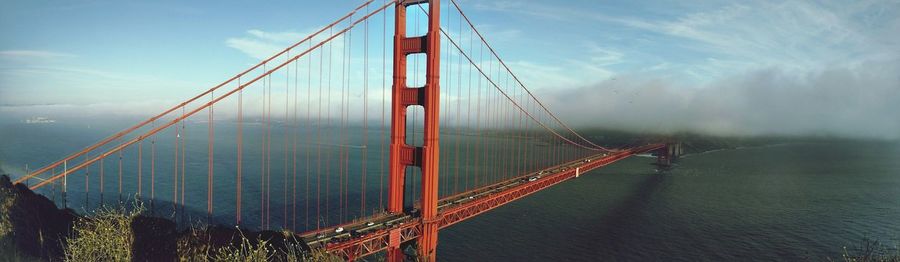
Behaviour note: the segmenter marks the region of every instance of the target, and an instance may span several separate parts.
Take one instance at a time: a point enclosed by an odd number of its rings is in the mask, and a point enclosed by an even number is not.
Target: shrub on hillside
[[[73,227],[73,232],[65,247],[65,261],[130,261],[132,257],[132,245],[134,238],[130,225],[133,219],[143,211],[143,207],[139,206],[131,211],[121,208],[111,208],[107,207],[101,208],[90,216],[78,219]]]

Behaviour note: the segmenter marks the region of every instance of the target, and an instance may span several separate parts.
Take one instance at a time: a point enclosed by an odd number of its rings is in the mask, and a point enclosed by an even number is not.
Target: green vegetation
[[[128,211],[121,208],[117,209],[106,207],[100,209],[89,217],[79,218],[73,227],[72,234],[65,247],[65,261],[130,261],[132,257],[132,246],[134,235],[130,228],[132,220],[144,210],[139,206],[132,211]]]
[[[136,200],[131,208],[120,207],[104,207],[86,216],[71,215],[70,210],[59,210],[47,198],[35,194],[26,188],[12,185],[8,176],[0,176],[0,261],[209,261],[344,261],[339,257],[329,254],[322,249],[310,250],[290,231],[245,232],[237,228],[196,225],[181,233],[176,230],[175,223],[167,219],[145,216],[143,205]]]
[[[12,237],[13,229],[12,223],[10,217],[10,211],[12,207],[16,200],[16,195],[8,188],[0,187],[0,240],[5,240]]]
[[[15,201],[15,195],[9,189],[5,188],[0,188],[0,212],[0,231],[0,237],[6,237],[11,234],[13,229],[12,224],[9,217],[9,211],[13,205]]]
[[[205,253],[201,252],[197,253],[185,252],[179,251],[181,261],[244,261],[248,262],[253,261],[268,261],[274,257],[275,253],[271,247],[267,240],[257,239],[256,245],[252,244],[248,238],[241,233],[240,245],[230,245],[219,248],[214,254],[210,255],[208,248]],[[292,257],[295,259],[287,261],[300,261],[298,257]]]
[[[216,245],[212,235],[212,229],[197,225],[192,227],[181,237],[177,241],[177,261],[225,261],[244,262],[267,261],[344,261],[340,258],[327,253],[322,250],[305,251],[294,236],[293,232],[287,231],[281,232],[286,240],[283,247],[279,248],[274,245],[268,240],[258,237],[254,239],[248,238],[240,229],[236,230],[238,235],[237,242],[221,245]],[[138,204],[135,209],[129,210],[121,208],[104,208],[88,217],[82,218],[76,223],[73,229],[73,234],[69,239],[65,249],[65,261],[133,261],[132,252],[134,248],[134,234],[131,228],[133,221],[145,210]]]
[[[213,248],[210,244],[209,238],[198,227],[195,226],[189,229],[189,233],[187,237],[179,238],[177,241],[177,249],[178,259],[181,261],[208,261],[210,252]],[[232,261],[248,261],[246,260],[229,260]]]
[[[3,255],[9,254],[17,259],[8,259],[11,261],[18,261],[23,260],[18,258],[20,255],[14,244],[13,235],[12,237],[13,230],[9,215],[9,211],[15,200],[15,195],[5,188],[0,188],[0,253],[5,254]]]
[[[828,259],[831,261],[858,262],[900,262],[900,243],[891,248],[879,242],[879,241],[868,238],[864,238],[859,246],[849,248],[845,247],[843,249],[842,255],[840,260]]]
[[[259,236],[255,238],[247,237],[241,229],[236,229],[236,239],[227,244],[221,245],[215,245],[216,240],[212,236],[217,229],[210,228],[202,229],[198,226],[194,226],[189,230],[190,234],[178,240],[178,261],[222,261],[245,262],[268,261],[314,261],[319,262],[344,261],[339,257],[329,254],[320,248],[306,252],[293,232],[285,230],[281,232],[278,240],[283,240],[281,246],[275,243],[274,239],[265,239]]]
[[[281,232],[285,239],[283,247],[275,247],[270,239],[263,239],[259,237],[252,239],[248,237],[240,230],[236,229],[237,236],[236,243],[216,244],[213,235],[214,228],[195,225],[177,239],[177,261],[224,261],[245,262],[268,261],[344,261],[340,258],[327,253],[322,250],[305,251],[294,236],[293,232],[287,231]],[[69,239],[65,251],[65,261],[133,261],[132,252],[134,248],[134,235],[131,228],[134,220],[145,210],[139,205],[131,210],[106,208],[78,221],[73,228],[73,236]]]
[[[11,188],[0,186],[0,254],[4,254],[0,257],[0,261],[32,261],[36,259],[21,253],[15,244],[13,223],[10,216],[13,207],[17,199],[16,195]]]

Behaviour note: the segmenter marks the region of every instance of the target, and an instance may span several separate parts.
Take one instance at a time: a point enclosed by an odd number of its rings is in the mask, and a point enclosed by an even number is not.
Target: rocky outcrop
[[[179,234],[176,229],[176,225],[173,221],[162,218],[142,216],[137,216],[132,220],[131,227],[134,237],[132,248],[133,261],[176,261],[178,257],[177,252],[176,240]]]
[[[83,217],[68,209],[58,209],[52,201],[45,197],[35,193],[22,184],[12,184],[9,176],[3,175],[0,178],[0,239],[5,238],[14,245],[17,252],[32,258],[40,258],[46,261],[56,261],[63,260],[66,241],[69,237],[78,237],[73,235],[73,225],[80,219],[94,219],[90,217]],[[199,229],[195,228],[179,231],[176,223],[169,219],[142,215],[136,215],[129,224],[134,237],[131,247],[132,261],[179,261],[179,243],[189,245],[188,249],[201,250],[214,250],[228,246],[240,246],[245,238],[254,246],[261,240],[265,240],[269,247],[275,250],[284,250],[289,246],[309,251],[303,242],[291,237],[291,232],[269,231],[252,231],[225,226],[210,226]],[[280,257],[285,254],[279,254],[275,257]]]
[[[58,209],[54,203],[45,197],[35,193],[22,184],[12,184],[8,176],[4,175],[0,177],[0,190],[4,191],[5,197],[13,199],[11,205],[0,211],[7,213],[3,216],[7,219],[11,229],[6,237],[11,238],[19,252],[29,256],[55,260],[64,256],[63,249],[66,239],[70,234],[73,223],[79,216],[70,209]]]

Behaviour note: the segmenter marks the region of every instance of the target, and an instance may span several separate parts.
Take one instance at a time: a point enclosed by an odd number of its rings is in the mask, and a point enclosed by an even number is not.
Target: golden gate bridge
[[[439,230],[608,164],[638,154],[654,152],[658,165],[666,166],[682,151],[678,143],[656,142],[613,148],[601,146],[578,133],[550,111],[501,58],[456,1],[424,0],[368,0],[327,26],[227,80],[148,119],[17,179],[34,190],[59,190],[63,207],[68,205],[67,191],[83,194],[84,208],[105,203],[104,195],[117,195],[120,202],[131,197],[151,203],[170,203],[172,212],[184,214],[185,207],[205,209],[207,221],[224,223],[227,216],[235,225],[262,229],[283,228],[295,232],[310,248],[322,248],[349,261],[383,251],[389,261],[403,260],[402,243],[416,243],[419,256],[433,262]]]

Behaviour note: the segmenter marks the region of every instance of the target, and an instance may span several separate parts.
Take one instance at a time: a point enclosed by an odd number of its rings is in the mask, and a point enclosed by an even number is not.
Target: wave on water
[[[798,142],[784,142],[782,143],[777,143],[761,145],[747,146],[738,146],[731,148],[722,148],[712,149],[696,153],[685,154],[680,157],[686,158],[697,155],[702,155],[719,152],[721,151],[732,150],[758,149],[786,146],[792,145],[799,144]]]

